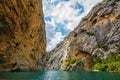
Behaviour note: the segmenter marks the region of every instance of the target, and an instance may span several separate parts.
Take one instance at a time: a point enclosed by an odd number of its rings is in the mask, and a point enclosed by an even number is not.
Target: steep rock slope
[[[42,1],[40,0],[0,0],[0,71],[27,71],[40,70],[44,69],[45,63],[44,59],[46,55],[46,41],[45,24],[43,20]]]
[[[104,59],[108,57],[112,54],[118,53],[119,55],[120,53],[120,1],[118,0],[104,0],[104,1],[96,5],[88,14],[88,15],[83,18],[82,19],[80,23],[62,42],[56,46],[57,47],[50,52],[51,54],[50,58],[48,61],[47,68],[45,69],[53,69],[58,70],[56,69],[71,70],[78,69],[91,70],[93,66],[93,59],[97,56],[98,56],[102,59]]]

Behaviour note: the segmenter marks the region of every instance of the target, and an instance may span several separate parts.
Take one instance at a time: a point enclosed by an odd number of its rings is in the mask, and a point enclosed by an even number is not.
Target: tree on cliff
[[[0,71],[9,71],[20,70],[24,71],[35,70],[40,70],[44,68],[44,64],[42,62],[43,58],[46,54],[46,40],[45,25],[43,19],[42,5],[42,1],[40,0],[0,0]]]

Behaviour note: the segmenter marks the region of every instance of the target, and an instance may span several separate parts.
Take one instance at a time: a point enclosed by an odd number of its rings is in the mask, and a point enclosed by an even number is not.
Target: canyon
[[[112,55],[118,55],[111,58],[110,63],[113,61],[118,63],[114,64],[120,67],[120,1],[118,0],[104,0],[100,3],[99,3],[94,7],[92,9],[85,17],[83,17],[77,27],[65,37],[63,41],[58,44],[57,45],[54,49],[49,52],[46,51],[46,35],[44,17],[43,13],[42,0],[7,0],[9,1],[4,0],[0,0],[0,71],[30,71],[51,70],[93,70],[94,65],[95,65],[98,61],[100,65],[101,60],[104,60],[108,58]],[[107,61],[106,61],[101,65],[105,64],[104,68],[105,66],[106,68]],[[116,68],[115,65],[114,68]]]
[[[64,41],[63,41],[56,46],[53,50],[48,53],[50,53],[50,57],[48,61],[46,69],[59,70],[92,70],[93,68],[94,63],[95,65],[94,59],[98,57],[101,59],[105,59],[109,57],[109,56],[113,54],[118,54],[120,57],[120,1],[118,0],[103,0],[103,2],[97,4],[85,17],[83,17],[78,26],[71,32],[70,32],[68,36],[64,38]],[[120,58],[118,60],[120,63]],[[119,66],[120,68],[120,65]]]

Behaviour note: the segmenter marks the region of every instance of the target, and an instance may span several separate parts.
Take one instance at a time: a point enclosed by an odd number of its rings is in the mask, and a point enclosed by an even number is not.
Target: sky
[[[46,27],[47,39],[47,51],[49,51],[53,49],[58,43],[64,40],[64,37],[68,35],[69,33],[70,32],[78,25],[82,17],[83,17],[88,14],[88,13],[92,8],[94,6],[98,3],[102,1],[103,0],[42,0],[43,2],[42,1],[43,5],[43,8],[44,18],[46,26],[44,27]]]

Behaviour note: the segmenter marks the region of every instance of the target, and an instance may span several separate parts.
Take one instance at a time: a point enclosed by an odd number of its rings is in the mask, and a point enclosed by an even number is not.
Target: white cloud
[[[52,3],[56,0],[51,0],[51,4]]]
[[[49,46],[47,48],[48,51],[54,48],[56,45],[57,44],[64,39],[64,37],[61,32],[57,32],[57,34],[56,32],[54,36],[48,44]]]
[[[55,27],[53,22],[51,22],[47,21],[46,24],[46,30],[47,38],[47,42],[50,42],[51,41],[51,37],[52,39],[55,33],[54,29],[55,31]]]
[[[62,24],[63,24],[64,29],[70,30],[70,31],[74,30],[74,29],[79,23],[82,17],[83,17],[90,11],[92,7],[96,5],[97,3],[103,1],[101,0],[43,0],[43,5],[44,17],[48,17],[48,16],[52,18],[50,19],[52,20],[48,21],[45,20],[46,25],[47,37],[47,50],[50,50],[55,47],[58,42],[62,40],[62,38],[64,38],[64,36],[62,34],[62,32],[56,32],[55,29],[59,26],[55,23]],[[59,41],[55,42],[57,41],[53,39],[57,39]],[[56,35],[60,36],[58,37],[58,39]]]

